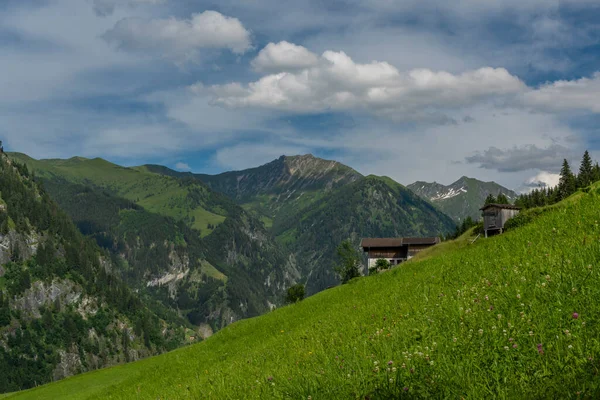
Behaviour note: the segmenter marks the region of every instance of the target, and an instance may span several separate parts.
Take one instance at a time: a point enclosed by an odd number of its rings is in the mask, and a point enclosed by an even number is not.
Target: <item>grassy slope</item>
[[[207,228],[207,224],[218,225],[226,219],[227,211],[217,207],[211,210],[191,204],[188,198],[191,186],[182,184],[177,179],[151,172],[145,167],[127,168],[116,165],[99,158],[91,159],[76,157],[65,160],[58,159],[42,160],[36,160],[19,153],[10,153],[10,157],[27,164],[29,168],[34,170],[37,175],[45,178],[60,177],[76,183],[85,184],[92,184],[110,191],[121,197],[134,201],[149,211],[178,219],[189,216],[196,218],[192,227],[200,230],[202,237],[213,231]],[[206,188],[199,185],[193,186],[206,197],[210,196]]]
[[[426,397],[577,398],[577,391],[587,398],[597,398],[600,393],[599,365],[600,355],[600,268],[597,263],[600,252],[600,198],[597,186],[590,194],[580,194],[543,214],[534,222],[519,229],[423,260],[408,263],[385,274],[356,280],[347,285],[322,292],[296,305],[283,308],[264,316],[235,323],[202,343],[131,364],[79,376],[10,397],[23,399],[80,398],[239,398],[242,392],[248,398],[352,398]],[[572,312],[580,313],[578,319],[573,319]],[[543,354],[538,353],[538,344],[542,344]]]

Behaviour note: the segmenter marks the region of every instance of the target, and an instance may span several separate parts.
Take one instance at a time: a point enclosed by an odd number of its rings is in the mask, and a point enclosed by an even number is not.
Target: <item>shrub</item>
[[[302,284],[297,284],[288,288],[286,297],[285,301],[289,304],[295,303],[304,299],[305,293],[305,286]]]

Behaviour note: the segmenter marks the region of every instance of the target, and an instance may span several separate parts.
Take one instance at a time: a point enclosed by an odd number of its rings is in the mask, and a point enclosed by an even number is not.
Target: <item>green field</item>
[[[213,228],[208,228],[208,224],[216,227],[224,221],[228,213],[218,203],[218,199],[213,199],[214,195],[205,187],[198,183],[183,184],[180,180],[172,177],[155,173],[142,166],[129,168],[118,166],[100,158],[90,159],[75,157],[65,160],[60,159],[36,160],[20,153],[10,153],[11,158],[26,164],[37,176],[48,179],[65,179],[71,182],[86,185],[92,185],[109,191],[116,195],[135,202],[149,211],[179,220],[185,218],[194,218],[190,226],[200,231],[203,238],[212,232]]]
[[[550,398],[600,398],[600,392],[600,210],[600,188],[597,184],[588,194],[580,193],[543,213],[532,222],[500,236],[457,245],[445,244],[446,249],[379,275],[357,279],[344,286],[333,288],[260,317],[234,323],[202,343],[134,363],[78,376],[14,395],[8,398],[37,399],[72,398],[76,399],[277,398],[311,399],[456,398],[474,399],[489,398],[545,399]]]

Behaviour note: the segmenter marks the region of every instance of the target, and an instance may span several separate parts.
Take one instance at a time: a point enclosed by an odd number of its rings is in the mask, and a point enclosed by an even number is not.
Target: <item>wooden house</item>
[[[483,218],[485,237],[496,234],[501,234],[503,231],[505,223],[511,218],[515,216],[520,212],[521,208],[517,206],[509,204],[487,204],[480,209],[483,214]]]
[[[426,248],[434,245],[440,242],[439,237],[425,237],[421,238],[415,237],[408,237],[404,238],[366,238],[362,239],[361,246],[367,254],[367,267],[370,268],[374,266],[377,259],[385,259],[389,261],[391,265],[396,265],[411,258],[420,251]]]

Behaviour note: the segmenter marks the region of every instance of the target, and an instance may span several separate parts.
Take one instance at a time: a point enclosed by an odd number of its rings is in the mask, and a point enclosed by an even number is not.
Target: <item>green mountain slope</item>
[[[82,231],[93,236],[119,259],[123,276],[131,286],[184,316],[193,324],[209,324],[214,330],[241,318],[258,315],[281,303],[283,291],[299,277],[294,265],[266,231],[261,223],[223,195],[216,193],[194,178],[178,178],[150,172],[146,167],[124,168],[99,159],[35,160],[19,154],[11,154],[12,158],[24,160],[34,171],[50,193],[76,222]],[[200,241],[197,229],[205,233]]]
[[[597,262],[600,251],[598,213],[600,206],[600,185],[596,184],[588,194],[581,193],[542,212],[531,212],[532,222],[496,237],[463,242],[461,247],[448,246],[448,251],[421,261],[411,261],[389,272],[355,280],[349,284],[322,292],[295,305],[280,309],[261,317],[235,323],[202,343],[118,368],[107,369],[10,396],[16,399],[48,399],[69,396],[74,399],[183,398],[377,398],[598,398],[600,394],[600,306],[600,273]]]
[[[268,226],[280,216],[284,216],[317,200],[329,192],[360,179],[362,175],[349,167],[335,161],[320,159],[309,154],[298,156],[283,156],[278,159],[259,167],[238,171],[227,172],[216,175],[181,173],[159,166],[146,166],[150,171],[172,176],[192,176],[207,184],[211,188],[227,196],[262,218]]]
[[[146,166],[148,170],[168,176],[195,177],[234,199],[245,208],[260,216],[286,250],[290,252],[310,294],[338,283],[338,279],[333,273],[335,250],[341,241],[350,237],[358,247],[360,237],[411,236],[438,236],[454,230],[454,221],[392,179],[384,177],[364,177],[349,167],[334,161],[323,160],[310,155],[289,157],[285,156],[257,168],[214,175],[181,173],[157,166]]]
[[[484,203],[486,198],[489,194],[496,196],[501,193],[507,196],[510,201],[514,201],[517,197],[516,193],[494,182],[485,182],[463,176],[458,180],[450,185],[446,186],[435,182],[431,183],[419,181],[409,185],[407,187],[418,195],[437,206],[442,211],[459,223],[469,216],[477,221],[481,216],[479,209]]]
[[[307,279],[308,292],[316,292],[338,282],[333,272],[335,261],[335,250],[341,241],[350,237],[358,247],[361,237],[435,236],[454,230],[454,222],[448,217],[404,187],[391,179],[384,177],[368,176],[334,191],[308,206],[282,219],[272,228],[279,240],[292,250],[298,259],[298,263]]]
[[[30,387],[85,371],[137,359],[180,346],[184,340],[184,321],[154,302],[144,302],[113,272],[116,268],[107,252],[103,251],[92,241],[84,238],[68,218],[39,186],[32,180],[26,167],[9,161],[5,155],[0,153],[0,268],[0,392],[12,391]],[[164,319],[157,316],[158,311]]]
[[[99,158],[91,159],[76,157],[66,160],[57,159],[41,160],[35,160],[23,154],[17,153],[9,153],[10,157],[27,165],[39,177],[49,179],[55,178],[62,179],[75,183],[97,187],[134,202],[148,211],[182,220],[205,235],[209,234],[212,230],[208,225],[217,225],[225,220],[231,211],[237,208],[234,202],[224,196],[209,189],[204,185],[192,179],[185,180],[175,179],[148,171],[145,167],[127,168],[116,165]]]

